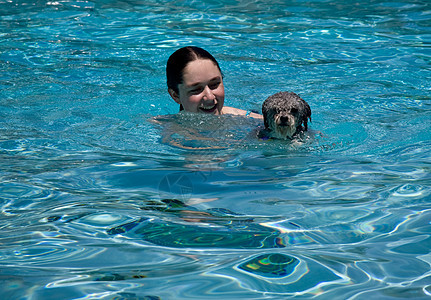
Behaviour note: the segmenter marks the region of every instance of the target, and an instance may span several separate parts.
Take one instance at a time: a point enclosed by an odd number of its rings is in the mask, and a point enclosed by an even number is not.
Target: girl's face
[[[224,104],[224,89],[222,76],[220,71],[216,65],[209,59],[198,59],[188,63],[183,72],[183,83],[178,86],[179,93],[178,94],[171,89],[169,91],[170,95],[177,103],[182,105],[185,111],[220,115]]]

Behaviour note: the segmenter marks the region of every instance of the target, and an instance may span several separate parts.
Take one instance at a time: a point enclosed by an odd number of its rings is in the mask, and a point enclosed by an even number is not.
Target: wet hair
[[[222,73],[219,65],[217,61],[210,53],[203,49],[198,47],[192,46],[188,46],[179,49],[174,52],[169,58],[166,66],[167,86],[171,89],[177,93],[179,93],[179,84],[183,83],[183,75],[185,67],[192,61],[199,59],[208,59],[212,61]],[[180,106],[180,110],[184,110],[181,104]]]

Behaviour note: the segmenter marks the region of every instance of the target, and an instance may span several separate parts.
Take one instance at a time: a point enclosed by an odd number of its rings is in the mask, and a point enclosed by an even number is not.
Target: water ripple
[[[429,61],[430,4],[424,1],[354,3],[349,1],[306,1],[291,3],[279,0],[197,1],[193,0],[143,1],[122,0],[0,1],[0,249],[2,296],[8,299],[96,298],[101,299],[305,299],[426,298],[430,296],[431,236],[429,197],[430,130]],[[273,93],[288,89],[299,93],[313,108],[312,130],[322,132],[298,146],[284,141],[260,141],[252,134],[261,123],[242,118],[211,120],[204,116],[177,115],[178,108],[166,92],[165,63],[175,48],[191,44],[203,46],[216,56],[225,74],[226,105],[260,111],[263,100]],[[157,125],[154,116],[175,114]],[[196,131],[209,139],[197,138]]]

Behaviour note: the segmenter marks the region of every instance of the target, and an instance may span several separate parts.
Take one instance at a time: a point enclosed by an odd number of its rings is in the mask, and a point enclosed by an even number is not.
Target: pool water
[[[60,0],[56,1],[0,0],[0,292],[3,299],[352,299],[429,299],[431,295],[431,84],[431,2],[409,0],[396,2],[227,0],[217,1]],[[170,53],[187,44],[207,48],[218,60],[223,71],[227,106],[260,111],[263,100],[275,92],[287,90],[300,94],[313,110],[310,137],[301,143],[257,139],[255,133],[262,121],[242,117],[178,114],[178,107],[168,95],[165,80],[165,65]]]

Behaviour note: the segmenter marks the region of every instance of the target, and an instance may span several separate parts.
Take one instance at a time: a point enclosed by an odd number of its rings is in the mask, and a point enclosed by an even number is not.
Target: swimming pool
[[[431,5],[428,1],[368,2],[338,1],[163,1],[28,1],[0,0],[0,207],[0,291],[3,299],[272,299],[307,298],[336,299],[425,299],[431,296],[430,112],[430,79]],[[206,48],[218,59],[225,76],[226,105],[259,111],[264,99],[277,91],[290,90],[300,94],[312,108],[311,128],[324,134],[299,146],[280,141],[260,141],[249,134],[260,124],[255,120],[226,116],[219,118],[196,115],[176,115],[178,109],[166,91],[164,68],[168,57],[177,48],[191,44]],[[208,140],[186,140],[183,134],[195,123]],[[161,125],[152,121],[153,116],[166,115]],[[180,132],[171,129],[180,124]]]

